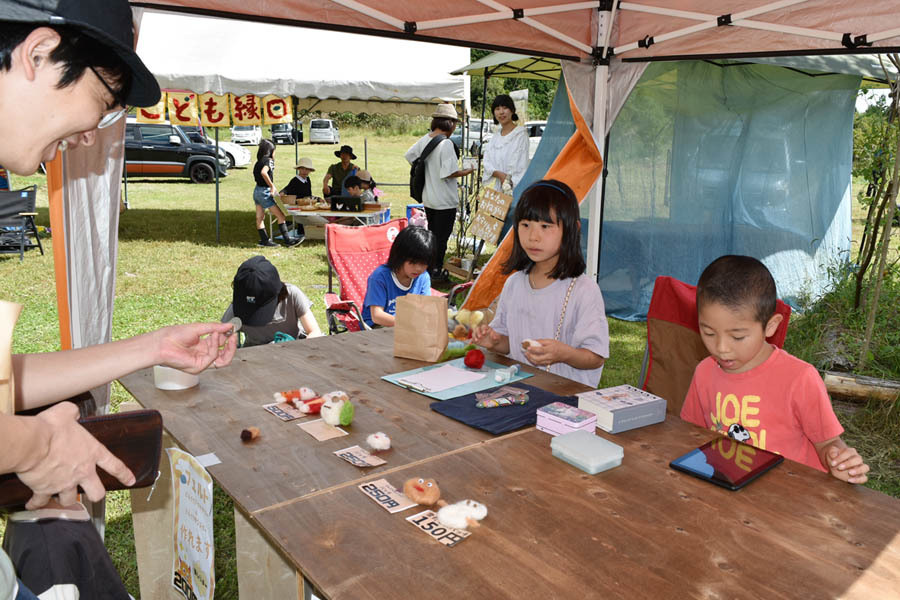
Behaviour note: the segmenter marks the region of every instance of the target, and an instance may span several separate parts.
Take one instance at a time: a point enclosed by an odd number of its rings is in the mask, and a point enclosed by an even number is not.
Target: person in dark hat
[[[125,106],[151,106],[160,99],[160,87],[134,51],[134,31],[131,8],[126,0],[2,0],[0,10],[0,164],[18,174],[29,175],[67,146],[94,144],[97,129],[111,125],[125,114]],[[106,492],[97,473],[99,467],[126,485],[135,483],[132,472],[78,423],[79,407],[64,400],[145,367],[160,364],[196,373],[210,366],[221,367],[231,363],[237,343],[232,324],[200,323],[169,327],[132,338],[75,350],[9,356],[13,328],[21,306],[0,301],[0,347],[5,347],[0,365],[0,473],[14,473],[34,493],[25,508],[39,509],[58,497],[57,507],[74,505],[80,486],[86,499],[99,502]],[[58,521],[79,529],[77,539],[43,527],[45,522],[7,525],[5,547],[11,555],[26,559],[15,564],[25,585],[19,584],[7,554],[0,550],[0,598],[33,597],[30,592],[44,593],[53,574],[89,575],[77,580],[80,597],[128,598],[101,541],[91,522]],[[19,412],[57,403],[34,417],[2,413],[12,403]],[[32,526],[41,527],[40,539],[16,533]],[[66,565],[53,562],[62,550],[69,550]]]
[[[351,160],[355,160],[357,157],[353,152],[352,146],[347,145],[342,145],[340,150],[334,152],[335,156],[340,158],[340,162],[330,165],[323,180],[323,196],[326,198],[333,195],[346,195],[346,189],[343,188],[343,183],[345,178],[350,175],[356,175],[359,169]]]
[[[241,263],[233,280],[233,302],[226,310],[221,321],[226,323],[236,316],[242,320],[241,332],[244,336],[244,347],[272,343],[278,333],[297,339],[321,336],[322,332],[310,309],[311,303],[307,296],[295,285],[282,282],[276,267],[263,256],[255,256]]]

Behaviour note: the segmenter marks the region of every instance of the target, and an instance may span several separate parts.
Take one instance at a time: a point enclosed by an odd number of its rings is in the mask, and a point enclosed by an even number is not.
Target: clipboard
[[[503,369],[507,366],[490,361],[486,361],[482,369],[476,372],[484,373],[485,377],[475,381],[456,386],[436,392],[432,392],[422,389],[418,389],[414,386],[406,385],[400,381],[413,375],[447,365],[452,365],[462,369],[466,369],[463,357],[435,365],[430,365],[390,375],[381,376],[381,379],[431,398],[442,401],[504,385],[531,377],[531,373],[520,371],[503,382],[495,381],[493,373],[495,369]]]

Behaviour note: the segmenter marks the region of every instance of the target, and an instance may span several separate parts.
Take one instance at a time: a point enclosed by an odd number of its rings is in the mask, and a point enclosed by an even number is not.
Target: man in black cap
[[[358,158],[353,152],[352,146],[344,145],[339,150],[334,152],[335,156],[340,158],[340,162],[330,165],[323,180],[323,196],[326,198],[333,195],[346,195],[346,191],[343,187],[343,181],[347,176],[356,174],[358,170],[357,166],[350,161]]]
[[[158,84],[134,51],[134,31],[130,6],[126,0],[1,0],[0,11],[0,164],[19,174],[29,175],[67,146],[94,143],[96,129],[110,125],[124,114],[126,105],[154,105],[161,95]],[[227,337],[231,324],[209,323],[169,327],[130,339],[69,351],[0,357],[0,364],[13,374],[0,387],[0,407],[12,400],[17,411],[51,404],[157,363],[196,373],[210,366],[229,365],[236,347],[236,336]],[[33,417],[0,414],[0,473],[14,473],[34,492],[26,508],[41,508],[56,494],[62,506],[75,503],[78,485],[90,501],[100,500],[106,493],[96,471],[98,466],[129,486],[135,480],[130,470],[77,423],[78,408],[64,401]],[[0,343],[9,353],[9,342],[20,306],[0,302]],[[6,555],[0,551],[0,598],[9,598],[15,588]]]

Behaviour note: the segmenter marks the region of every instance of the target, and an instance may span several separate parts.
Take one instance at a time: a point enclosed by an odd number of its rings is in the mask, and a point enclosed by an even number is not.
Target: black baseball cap
[[[157,103],[161,96],[160,88],[155,78],[134,51],[134,32],[131,9],[127,0],[1,0],[0,5],[0,21],[20,22],[46,26],[67,26],[79,29],[116,53],[131,71],[132,81],[125,102],[132,106],[151,106]]]
[[[283,285],[276,267],[269,262],[264,256],[258,255],[243,262],[238,269],[233,282],[233,312],[245,325],[256,326],[265,325],[271,321],[277,307],[278,297]]]

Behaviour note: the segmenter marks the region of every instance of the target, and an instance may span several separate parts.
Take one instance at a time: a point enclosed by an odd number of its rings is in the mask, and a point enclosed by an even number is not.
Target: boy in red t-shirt
[[[826,472],[841,480],[858,484],[866,482],[869,469],[855,449],[847,446],[840,437],[843,430],[835,415],[822,380],[813,366],[766,342],[766,338],[774,334],[783,317],[776,313],[776,285],[768,269],[759,261],[750,257],[729,255],[718,258],[703,271],[697,286],[697,305],[701,337],[710,355],[697,366],[681,413],[683,419]]]

